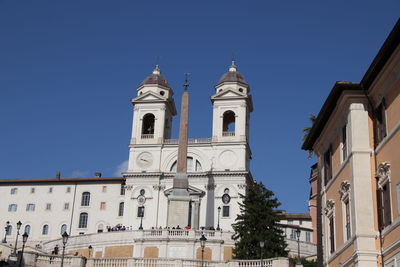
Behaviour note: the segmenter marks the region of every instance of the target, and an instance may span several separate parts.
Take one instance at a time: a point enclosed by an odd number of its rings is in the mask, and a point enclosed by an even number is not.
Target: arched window
[[[49,227],[46,223],[44,226],[43,224],[42,231],[42,235],[48,235],[49,229]]]
[[[79,223],[78,228],[87,228],[88,218],[88,213],[81,213],[79,217]]]
[[[100,233],[104,231],[104,227],[103,224],[99,224],[98,227],[98,228],[97,232]]]
[[[6,235],[8,236],[12,234],[12,225],[8,225],[6,231]]]
[[[27,233],[29,236],[31,227],[30,225],[26,225],[24,229],[24,233]]]
[[[232,111],[228,110],[223,113],[223,136],[235,136],[235,113]]]
[[[90,193],[88,192],[84,192],[82,193],[81,206],[89,206],[90,202]]]
[[[60,233],[62,236],[66,231],[67,233],[67,226],[68,225],[64,224],[61,226]]]
[[[142,138],[147,139],[153,138],[154,136],[154,131],[155,117],[153,114],[149,113],[145,115],[144,116],[142,122]]]
[[[118,216],[123,216],[124,212],[124,202],[120,202],[119,205]]]
[[[202,167],[200,163],[197,159],[195,159],[192,157],[187,157],[187,172],[200,172],[202,171]],[[175,161],[172,165],[170,169],[171,172],[176,172],[177,168],[177,161]]]

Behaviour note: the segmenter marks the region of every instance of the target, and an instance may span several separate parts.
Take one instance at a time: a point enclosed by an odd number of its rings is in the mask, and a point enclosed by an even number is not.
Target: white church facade
[[[197,258],[196,241],[201,233],[205,233],[213,244],[206,253],[205,258],[220,260],[232,258],[232,226],[239,211],[240,194],[245,194],[246,185],[253,182],[250,170],[251,151],[248,143],[250,115],[253,109],[250,88],[233,63],[228,72],[223,75],[215,87],[215,94],[211,97],[213,113],[212,137],[187,140],[187,175],[189,187],[189,206],[188,217],[181,226],[169,224],[169,197],[173,189],[173,179],[176,173],[178,152],[178,140],[171,138],[171,133],[173,117],[177,114],[173,97],[173,91],[157,67],[138,87],[136,97],[132,99],[133,112],[132,135],[129,146],[129,160],[128,169],[119,177],[103,178],[99,173],[92,178],[63,178],[59,177],[48,179],[0,180],[0,207],[1,221],[0,234],[8,244],[14,241],[16,236],[16,221],[23,222],[19,233],[28,232],[30,245],[39,244],[44,250],[50,250],[59,240],[61,233],[66,232],[72,237],[67,251],[85,254],[89,245],[95,249],[91,256],[107,256],[168,257]],[[110,231],[117,226],[126,231]],[[183,239],[179,231],[186,231]],[[179,245],[170,245],[176,241]]]

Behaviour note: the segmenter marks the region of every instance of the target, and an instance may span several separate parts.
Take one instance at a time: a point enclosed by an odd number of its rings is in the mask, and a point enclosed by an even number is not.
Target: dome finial
[[[155,68],[152,73],[158,75],[162,74],[161,73],[160,69],[158,64],[156,64]]]
[[[230,68],[229,66],[229,71],[232,72],[236,72],[237,70],[237,65],[236,67],[235,62],[233,59]]]

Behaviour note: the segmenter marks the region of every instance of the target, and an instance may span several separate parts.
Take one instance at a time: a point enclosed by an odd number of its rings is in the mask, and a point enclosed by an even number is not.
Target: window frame
[[[230,205],[223,205],[222,208],[222,218],[230,218]],[[226,213],[227,211],[227,215],[225,215]]]
[[[84,191],[86,192],[82,192],[81,197],[81,206],[86,206],[84,207],[90,206],[90,199],[91,193],[88,191]]]
[[[16,212],[18,207],[19,206],[15,203],[10,203],[12,204],[9,204],[8,208],[8,212]],[[15,210],[14,208],[15,206]]]
[[[323,159],[324,177],[324,184],[325,186],[331,181],[333,177],[332,172],[332,145],[329,145],[329,146],[325,153],[324,154]]]
[[[86,229],[88,224],[88,213],[86,212],[81,212],[79,215],[78,228],[81,229]]]
[[[124,203],[123,201],[119,203],[118,212],[118,216],[120,217],[124,216]]]
[[[49,233],[49,225],[48,224],[44,224],[42,227],[42,233],[41,231],[42,235],[48,235]]]

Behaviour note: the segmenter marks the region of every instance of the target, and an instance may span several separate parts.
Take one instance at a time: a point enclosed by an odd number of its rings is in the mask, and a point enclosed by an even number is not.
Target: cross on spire
[[[184,74],[185,76],[185,81],[183,85],[184,89],[184,91],[188,91],[187,90],[189,86],[188,75],[189,77],[190,73],[186,73]]]

